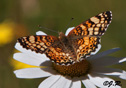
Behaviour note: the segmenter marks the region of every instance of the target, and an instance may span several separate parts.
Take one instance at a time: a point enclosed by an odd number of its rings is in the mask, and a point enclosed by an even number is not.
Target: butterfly
[[[53,62],[59,65],[70,65],[80,61],[88,57],[93,54],[97,53],[101,46],[100,43],[101,36],[104,34],[108,27],[111,22],[112,18],[112,13],[111,11],[108,11],[101,13],[83,22],[79,25],[71,29],[68,29],[66,35],[64,33],[60,32],[59,33],[59,37],[57,37],[49,35],[33,35],[19,38],[17,41],[18,45],[19,43],[21,47],[27,50],[29,50],[33,52],[41,54],[45,54],[47,58],[48,58]]]

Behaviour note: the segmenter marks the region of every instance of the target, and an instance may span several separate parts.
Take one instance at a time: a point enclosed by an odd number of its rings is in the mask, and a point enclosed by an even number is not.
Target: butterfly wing
[[[76,52],[76,61],[84,60],[82,59],[85,58],[98,52],[101,47],[100,42],[100,38],[98,37],[92,37],[86,36],[88,37],[85,37],[74,39],[71,40],[72,43],[71,43],[74,48],[74,49]],[[81,58],[82,57],[84,58]]]
[[[23,46],[21,47],[27,50],[30,50],[36,53],[44,54],[51,60],[56,63],[61,65],[62,64],[67,64],[65,65],[72,64],[73,62],[73,61],[68,53],[67,51],[66,53],[66,49],[62,46],[65,46],[60,42],[59,38],[55,37],[56,36],[41,35],[37,35],[35,36],[31,36],[23,37],[19,38],[17,42],[21,45],[19,46]]]
[[[92,53],[96,53],[100,48],[100,36],[102,36],[111,22],[112,18],[112,14],[111,11],[107,11],[102,13],[101,13],[93,17],[92,17],[86,21],[84,22],[83,22],[72,30],[70,31],[67,37],[71,40],[72,44],[76,51],[77,57],[78,60],[80,57],[84,57],[91,54]]]

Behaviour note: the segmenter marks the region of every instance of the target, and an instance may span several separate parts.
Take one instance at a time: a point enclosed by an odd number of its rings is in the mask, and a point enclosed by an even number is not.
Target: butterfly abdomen
[[[75,51],[71,41],[69,38],[62,33],[59,35],[59,39],[62,44],[62,45],[64,48],[64,52],[69,54],[68,57],[69,55],[69,59],[76,60],[77,56],[76,55],[76,51]]]

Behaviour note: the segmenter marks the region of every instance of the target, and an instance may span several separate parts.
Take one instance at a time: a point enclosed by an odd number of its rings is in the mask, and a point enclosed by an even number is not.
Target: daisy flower
[[[107,82],[115,82],[114,80],[108,77],[108,75],[111,76],[115,76],[121,79],[122,79],[126,80],[126,71],[118,69],[109,68],[108,66],[116,64],[119,64],[126,61],[126,58],[115,57],[109,56],[108,55],[117,51],[121,49],[119,48],[114,48],[97,54],[93,54],[85,59],[81,61],[68,66],[62,65],[58,65],[53,62],[51,62],[49,58],[47,58],[45,54],[42,54],[36,53],[33,51],[22,48],[18,42],[17,42],[15,46],[16,49],[22,52],[18,53],[15,53],[13,57],[15,60],[31,65],[36,66],[38,67],[21,69],[14,71],[14,73],[17,78],[41,78],[48,77],[37,87],[40,88],[81,88],[81,83],[83,83],[86,88],[98,88],[96,87],[105,88],[121,88],[121,86],[119,85],[114,84],[112,85],[107,84]],[[35,34],[37,35],[47,35],[43,32],[40,31]],[[65,35],[68,35],[69,31],[74,28],[69,28],[66,33]],[[97,50],[98,51],[100,48]]]

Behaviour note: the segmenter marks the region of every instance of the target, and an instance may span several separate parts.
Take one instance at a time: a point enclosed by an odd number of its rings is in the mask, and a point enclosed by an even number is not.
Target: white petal
[[[76,27],[71,27],[69,28],[68,28],[65,34],[67,36],[71,30],[72,30]]]
[[[98,88],[88,79],[84,80],[82,80],[82,81],[86,88]]]
[[[116,82],[114,80],[104,76],[98,75],[100,76],[97,76],[93,75],[95,76],[89,75],[88,76],[91,82],[95,84],[97,86],[101,88],[122,88],[121,87],[116,85],[115,87],[115,84],[114,83]],[[106,81],[111,82],[114,84],[114,85],[110,85],[108,84],[109,85],[104,85]],[[109,86],[110,86],[111,87],[109,87]]]
[[[15,53],[13,57],[14,59],[27,64],[36,66],[40,66],[42,62],[48,61],[44,59],[39,57],[30,55],[25,53]]]
[[[45,54],[36,53],[35,51],[28,50],[24,48],[20,45],[21,44],[17,42],[15,46],[16,49],[22,52],[32,56],[36,57],[36,56],[46,60],[49,60],[48,57],[47,58]]]
[[[70,88],[81,88],[81,81],[76,81],[72,82],[72,84]]]
[[[120,79],[121,78],[126,80],[126,71],[122,71],[124,72],[120,75]]]
[[[61,76],[59,80],[53,85],[49,88],[69,88],[71,84],[71,80],[67,79],[66,78]]]
[[[98,67],[94,69],[92,69],[93,74],[94,73],[101,74],[114,76],[118,77],[122,79],[126,80],[126,71],[118,69],[111,68],[107,68],[106,66],[106,68],[102,67]]]
[[[17,78],[39,78],[51,76],[52,74],[41,69],[45,69],[49,70],[46,68],[25,68],[27,69],[22,69],[14,71],[15,74]]]
[[[49,88],[55,83],[59,80],[60,76],[61,75],[53,75],[47,78],[40,84],[38,88]]]
[[[119,48],[114,48],[109,50],[108,50],[95,55],[90,57],[90,59],[96,59],[107,55],[115,52],[121,49]]]
[[[36,35],[48,35],[42,31],[38,31],[37,33],[36,31]]]
[[[105,72],[105,70],[102,74],[106,75],[117,76],[122,79],[126,80],[126,71],[118,69],[109,69],[109,70]]]
[[[126,60],[126,58],[123,58],[123,59],[118,62],[120,63],[125,62]]]

